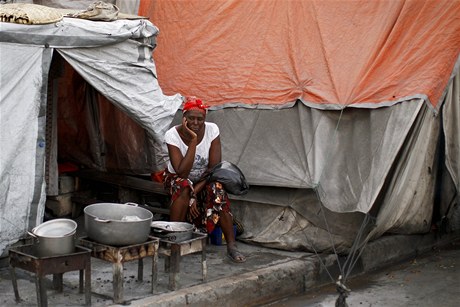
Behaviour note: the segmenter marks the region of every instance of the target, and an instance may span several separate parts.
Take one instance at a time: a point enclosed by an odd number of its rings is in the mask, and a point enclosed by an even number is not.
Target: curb
[[[382,268],[386,266],[400,262],[427,252],[434,248],[445,245],[459,238],[460,238],[460,232],[454,232],[439,236],[439,234],[433,233],[418,235],[394,235],[382,237],[375,241],[368,243],[361,256],[362,273],[371,271]]]
[[[310,282],[316,274],[318,264],[315,257],[307,257],[290,261],[254,271],[227,278],[224,278],[204,284],[182,289],[176,291],[134,301],[131,302],[131,306],[199,306],[214,305],[218,301],[220,306],[246,306],[255,305],[279,299],[294,294],[303,293],[306,288],[306,279]]]
[[[326,278],[326,270],[321,264],[317,256],[315,254],[278,264],[273,266],[234,276],[220,279],[210,282],[142,299],[131,301],[130,305],[138,307],[143,306],[205,306],[218,304],[225,307],[242,306],[255,306],[275,301],[289,296],[301,294],[331,283],[330,278]],[[436,247],[446,245],[456,239],[460,238],[460,232],[443,235],[441,238],[436,234],[431,233],[423,235],[396,235],[386,236],[367,244],[351,277],[385,267],[425,253]],[[321,261],[326,267],[328,271],[338,272],[337,257],[333,254],[322,256]]]

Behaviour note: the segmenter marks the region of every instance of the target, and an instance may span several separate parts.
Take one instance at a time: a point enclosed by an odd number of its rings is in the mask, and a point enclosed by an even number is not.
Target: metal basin
[[[184,222],[171,222],[159,221],[155,221],[151,223],[153,235],[161,239],[173,242],[180,242],[184,241],[189,240],[193,237],[193,233],[195,229],[194,225]]]
[[[52,256],[73,253],[75,249],[75,236],[77,227],[77,223],[70,219],[54,219],[41,224],[34,228],[32,230],[29,234],[36,238],[38,242],[38,255],[42,257],[47,256]]]
[[[139,207],[133,203],[120,204],[116,203],[98,203],[87,206],[84,210],[85,216],[85,229],[88,237],[97,242],[108,245],[121,246],[142,243],[147,241],[150,231],[150,225],[152,221],[153,215],[149,210]]]

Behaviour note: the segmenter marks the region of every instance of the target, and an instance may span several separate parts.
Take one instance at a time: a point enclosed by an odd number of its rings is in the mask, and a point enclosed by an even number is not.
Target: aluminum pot
[[[70,219],[54,219],[41,224],[34,228],[32,230],[29,234],[37,239],[38,243],[37,252],[39,257],[53,256],[73,253],[75,249],[75,236],[77,227],[77,223]]]
[[[151,225],[153,231],[153,235],[158,238],[173,242],[179,242],[186,241],[192,239],[195,228],[192,224],[184,222],[171,222],[159,221],[155,221],[151,223]]]
[[[88,237],[97,242],[108,245],[119,246],[129,245],[141,243],[147,241],[150,231],[150,225],[152,221],[153,215],[149,210],[139,207],[134,203],[127,203],[123,204],[113,203],[95,203],[84,208],[85,220],[85,229]]]

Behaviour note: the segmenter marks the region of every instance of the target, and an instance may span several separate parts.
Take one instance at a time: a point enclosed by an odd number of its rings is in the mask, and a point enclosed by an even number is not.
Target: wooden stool
[[[194,232],[192,239],[180,242],[173,242],[160,238],[159,254],[166,256],[165,261],[165,269],[169,274],[169,290],[175,290],[178,283],[181,257],[190,254],[202,252],[202,279],[205,283],[207,279],[206,248],[206,244],[207,234]]]
[[[85,302],[86,305],[91,305],[91,259],[90,250],[76,245],[75,253],[54,256],[38,257],[37,244],[31,244],[10,248],[9,253],[10,270],[15,296],[16,302],[20,302],[20,298],[19,294],[15,270],[16,267],[35,274],[35,279],[37,295],[37,300],[38,306],[44,307],[48,306],[46,289],[43,283],[45,275],[53,274],[53,285],[56,291],[62,292],[63,273],[71,271],[79,270],[79,292],[83,294],[83,276],[84,274]]]

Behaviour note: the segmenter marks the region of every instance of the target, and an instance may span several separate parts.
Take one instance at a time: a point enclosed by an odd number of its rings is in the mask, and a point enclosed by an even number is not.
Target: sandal
[[[234,262],[238,263],[242,263],[246,261],[246,257],[240,252],[239,252],[237,248],[232,248],[227,250],[227,256]]]

